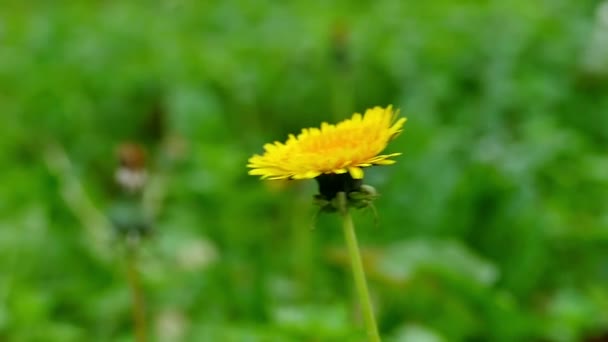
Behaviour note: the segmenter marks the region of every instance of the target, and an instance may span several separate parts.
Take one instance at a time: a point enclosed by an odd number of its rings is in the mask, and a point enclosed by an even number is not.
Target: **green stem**
[[[364,269],[351,216],[348,209],[346,194],[340,191],[337,196],[339,207],[343,222],[343,226],[348,252],[351,260],[351,264],[356,288],[359,299],[367,333],[369,342],[380,342],[381,340],[379,335],[372,305],[366,281]]]
[[[127,253],[127,275],[132,297],[132,309],[133,319],[136,341],[139,342],[146,342],[146,334],[145,313],[143,295],[141,288],[138,269],[137,268],[137,259],[135,250],[129,250]]]

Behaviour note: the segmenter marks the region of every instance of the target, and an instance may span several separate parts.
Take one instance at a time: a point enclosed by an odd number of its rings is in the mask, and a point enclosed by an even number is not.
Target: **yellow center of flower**
[[[255,155],[249,159],[249,175],[258,175],[265,179],[305,179],[314,178],[322,174],[341,174],[349,172],[353,179],[363,179],[363,172],[361,168],[373,165],[386,165],[394,163],[390,158],[401,154],[397,153],[385,155],[380,155],[390,140],[400,133],[405,122],[406,118],[399,118],[390,105],[386,108],[377,107],[367,110],[364,115],[355,112],[352,118],[343,121],[335,125],[323,123],[320,128],[303,129],[298,136],[290,135],[286,143],[276,142],[264,146],[265,151],[264,155]]]

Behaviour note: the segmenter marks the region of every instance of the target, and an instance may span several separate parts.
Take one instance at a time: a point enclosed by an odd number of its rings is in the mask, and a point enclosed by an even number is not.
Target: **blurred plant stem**
[[[72,162],[64,148],[59,144],[55,142],[49,142],[44,152],[44,159],[48,170],[58,181],[60,189],[60,193],[67,207],[72,213],[81,223],[89,236],[95,255],[107,259],[112,255],[105,242],[109,240],[108,232],[110,232],[111,223],[103,212],[98,209],[88,195],[76,173]]]
[[[352,91],[352,84],[350,75],[346,71],[338,70],[333,73],[332,85],[333,89],[332,94],[332,111],[334,116],[334,120],[337,121],[343,120],[344,116],[352,112],[354,107],[354,97]]]
[[[354,100],[351,60],[351,53],[349,43],[349,28],[347,24],[338,20],[333,25],[330,35],[330,43],[332,74],[332,111],[334,114],[334,119],[337,121],[341,120],[346,113],[351,113],[354,107]]]
[[[141,287],[138,267],[137,266],[137,262],[138,260],[137,245],[128,247],[126,255],[127,278],[132,296],[132,309],[134,329],[137,342],[146,342],[146,337],[145,308],[144,304],[143,293]]]
[[[359,299],[369,342],[380,342],[381,340],[378,331],[369,292],[366,281],[365,274],[352,219],[348,208],[346,194],[340,191],[337,195],[339,209],[343,222],[343,228],[349,256],[350,258],[357,294]]]
[[[292,241],[292,245],[294,249],[295,263],[296,276],[298,280],[298,284],[310,284],[314,279],[313,275],[315,263],[315,253],[313,241],[312,227],[310,225],[309,210],[300,210],[295,212],[296,214],[290,216],[292,220],[291,225],[293,230]],[[302,187],[298,187],[296,193],[291,198],[291,202],[286,204],[291,208],[304,208],[308,209],[310,205],[310,196],[304,191]],[[302,286],[302,294],[304,298],[308,298],[311,293],[311,286]]]

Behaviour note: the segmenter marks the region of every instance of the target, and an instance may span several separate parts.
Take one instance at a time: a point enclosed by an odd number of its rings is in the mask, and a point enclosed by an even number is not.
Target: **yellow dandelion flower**
[[[364,175],[362,168],[374,165],[387,165],[395,163],[391,158],[401,153],[380,154],[387,146],[389,142],[401,132],[406,118],[398,118],[398,111],[393,111],[392,106],[385,108],[377,107],[366,110],[364,116],[356,112],[351,118],[334,125],[326,123],[322,123],[320,128],[313,128],[303,129],[298,136],[290,135],[285,143],[275,142],[264,146],[265,151],[264,155],[255,155],[250,158],[247,166],[251,169],[248,174],[260,176],[264,179],[276,180],[281,179],[310,179],[325,175],[334,174],[339,175],[348,173],[353,180],[361,180]]]

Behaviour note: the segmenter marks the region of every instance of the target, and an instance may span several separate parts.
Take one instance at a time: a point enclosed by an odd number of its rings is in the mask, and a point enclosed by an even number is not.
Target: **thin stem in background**
[[[146,342],[146,337],[145,308],[144,304],[143,293],[141,287],[139,273],[137,266],[137,254],[134,249],[138,247],[134,247],[127,251],[127,276],[132,298],[132,309],[134,329],[137,342]]]
[[[74,164],[68,155],[64,147],[56,142],[52,141],[47,143],[47,147],[43,150],[43,156],[47,167],[50,173],[57,178],[60,187],[59,191],[67,207],[72,213],[81,223],[87,234],[95,256],[107,261],[112,258],[112,252],[107,243],[110,239],[109,232],[111,232],[112,225],[104,213],[95,206],[94,202],[89,196],[82,181],[78,178]]]
[[[339,192],[337,195],[341,215],[343,222],[343,227],[348,251],[350,259],[356,288],[359,299],[364,320],[367,334],[370,342],[380,342],[381,340],[378,331],[373,309],[366,281],[365,274],[352,219],[348,209],[346,195],[344,192]]]

